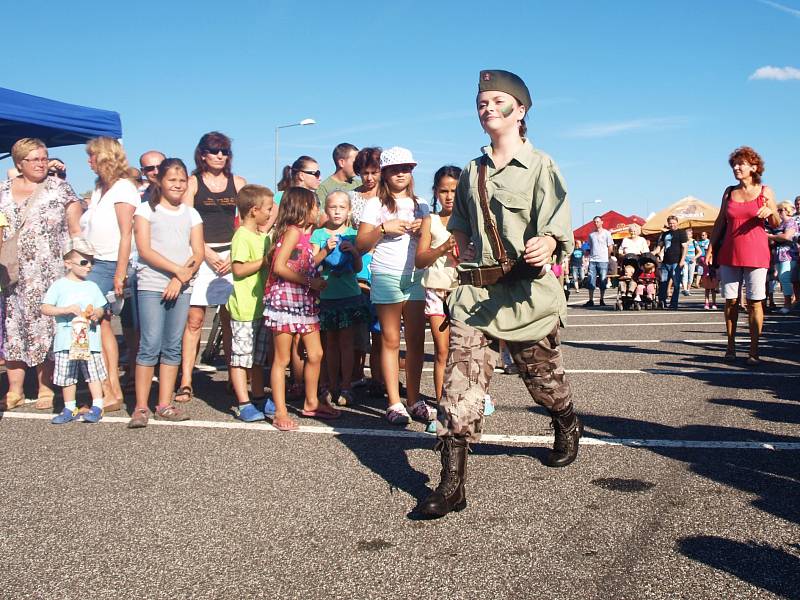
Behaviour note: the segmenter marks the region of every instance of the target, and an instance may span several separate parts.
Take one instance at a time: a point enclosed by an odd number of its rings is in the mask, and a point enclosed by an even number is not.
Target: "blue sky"
[[[502,68],[516,72],[527,82],[535,104],[529,118],[529,138],[558,162],[569,188],[575,228],[594,213],[609,210],[645,216],[688,194],[717,205],[724,187],[732,182],[726,156],[738,145],[752,145],[766,160],[765,180],[782,200],[800,194],[800,0],[676,0],[672,2],[473,2],[322,2],[192,1],[117,3],[74,0],[43,19],[24,2],[5,6],[4,52],[0,62],[4,87],[74,103],[115,110],[122,115],[124,143],[134,163],[142,151],[155,148],[188,161],[201,134],[217,128],[234,138],[234,171],[254,182],[273,186],[274,127],[313,117],[318,125],[281,130],[280,156],[282,165],[305,153],[318,158],[325,176],[332,171],[331,150],[336,143],[410,147],[420,164],[415,173],[418,192],[429,197],[432,174],[442,164],[464,165],[487,141],[475,118],[474,99],[480,68]],[[91,188],[93,178],[81,147],[51,149],[68,162],[70,180],[79,193]],[[602,204],[582,206],[599,198]]]

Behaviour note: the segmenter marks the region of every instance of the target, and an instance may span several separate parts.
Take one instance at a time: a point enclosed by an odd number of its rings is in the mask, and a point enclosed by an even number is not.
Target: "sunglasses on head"
[[[151,165],[147,166],[143,166],[141,170],[145,173],[149,173],[158,170],[158,165]]]
[[[298,172],[304,173],[312,176],[318,178],[322,175],[320,170],[312,171],[308,170],[298,169]]]
[[[225,156],[230,156],[231,150],[227,148],[215,147],[207,147],[203,150],[207,154],[216,155],[221,153]]]

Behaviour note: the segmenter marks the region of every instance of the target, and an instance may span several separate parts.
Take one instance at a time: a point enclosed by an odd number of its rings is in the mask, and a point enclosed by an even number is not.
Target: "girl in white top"
[[[437,402],[441,402],[444,372],[449,348],[449,326],[444,326],[446,319],[444,304],[446,297],[458,284],[455,258],[451,253],[456,247],[453,238],[445,227],[452,212],[456,189],[461,172],[460,168],[453,166],[444,166],[435,173],[433,186],[434,212],[439,202],[441,207],[438,213],[431,214],[429,218],[423,219],[415,262],[417,268],[428,267],[422,281],[426,292],[425,315],[429,321],[434,344],[434,383]]]
[[[134,212],[140,203],[140,197],[134,181],[135,171],[128,164],[124,150],[117,140],[107,137],[98,137],[89,141],[86,146],[90,168],[97,174],[97,184],[91,198],[87,213],[81,220],[84,227],[84,237],[96,248],[95,264],[87,279],[95,282],[112,304],[115,298],[122,299],[130,259]],[[119,349],[110,321],[111,314],[107,313],[101,322],[102,353],[108,373],[108,380],[104,382],[105,412],[111,412],[122,408],[123,395],[119,378]]]
[[[185,165],[179,158],[168,158],[162,162],[148,202],[140,204],[135,213],[135,230],[137,246],[139,250],[138,273],[138,299],[141,339],[137,356],[135,377],[136,403],[128,428],[146,427],[149,415],[148,403],[155,366],[160,361],[158,401],[155,415],[158,420],[181,421],[188,418],[183,408],[173,404],[173,394],[182,358],[182,338],[188,315],[192,288],[191,284],[204,259],[205,251],[202,220],[198,211],[182,202],[189,181]]]
[[[425,292],[421,284],[423,271],[415,269],[414,263],[419,230],[430,211],[426,200],[414,196],[412,171],[416,164],[410,150],[394,146],[382,152],[380,157],[381,177],[379,196],[368,200],[362,213],[357,239],[358,249],[362,254],[374,250],[371,266],[371,300],[376,306],[382,334],[381,364],[389,402],[386,418],[392,424],[407,425],[411,417],[428,423],[436,413],[418,396],[424,355],[423,349],[425,320],[424,311]],[[407,398],[411,415],[399,396],[399,356],[401,317],[405,325]]]

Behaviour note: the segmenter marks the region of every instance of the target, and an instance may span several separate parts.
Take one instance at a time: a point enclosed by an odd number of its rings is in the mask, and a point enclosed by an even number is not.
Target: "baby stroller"
[[[639,269],[636,278],[636,294],[634,300],[634,309],[638,310],[642,309],[647,310],[651,310],[657,308],[658,304],[658,291],[660,283],[657,274],[657,267],[658,263],[656,257],[650,253],[646,253],[638,256],[638,263]]]
[[[615,305],[615,310],[634,310],[637,287],[637,276],[639,272],[639,265],[638,256],[634,254],[628,254],[623,257],[618,278],[617,297]]]

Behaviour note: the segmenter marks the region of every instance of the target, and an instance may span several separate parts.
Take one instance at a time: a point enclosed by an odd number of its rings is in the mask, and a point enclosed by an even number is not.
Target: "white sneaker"
[[[386,420],[390,423],[396,425],[407,425],[411,420],[404,404],[398,403],[388,407],[386,414]]]

